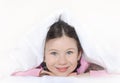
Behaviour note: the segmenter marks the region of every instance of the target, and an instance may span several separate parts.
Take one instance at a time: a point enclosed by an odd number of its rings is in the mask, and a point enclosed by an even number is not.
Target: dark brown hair
[[[73,27],[69,25],[65,22],[59,19],[59,20],[52,25],[51,26],[47,34],[46,38],[46,42],[50,40],[50,39],[59,38],[63,36],[64,35],[65,35],[76,40],[77,45],[78,49],[78,52],[83,50],[82,49],[82,48],[78,37],[74,28],[75,27]]]

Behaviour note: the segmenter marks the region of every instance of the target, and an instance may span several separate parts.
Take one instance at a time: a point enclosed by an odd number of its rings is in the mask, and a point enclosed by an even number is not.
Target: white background
[[[17,41],[22,37],[31,29],[43,19],[47,16],[60,9],[66,9],[73,13],[77,18],[81,20],[81,22],[82,26],[87,27],[89,27],[89,29],[93,29],[95,33],[99,33],[99,31],[103,32],[99,34],[99,37],[101,37],[111,44],[112,47],[117,49],[116,53],[117,52],[119,52],[120,46],[120,30],[119,32],[120,24],[120,4],[119,0],[0,0],[0,56],[2,56],[2,54],[13,48]]]

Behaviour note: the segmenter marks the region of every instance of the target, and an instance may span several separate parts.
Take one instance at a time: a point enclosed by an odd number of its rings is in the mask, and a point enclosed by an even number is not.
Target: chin
[[[56,74],[56,76],[65,77],[66,77],[70,74]]]

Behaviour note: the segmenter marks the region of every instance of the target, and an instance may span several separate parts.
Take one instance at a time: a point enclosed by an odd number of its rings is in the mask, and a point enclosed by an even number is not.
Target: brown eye
[[[67,51],[67,55],[69,55],[73,54],[73,51]]]
[[[57,52],[52,52],[49,54],[56,56],[57,54]]]

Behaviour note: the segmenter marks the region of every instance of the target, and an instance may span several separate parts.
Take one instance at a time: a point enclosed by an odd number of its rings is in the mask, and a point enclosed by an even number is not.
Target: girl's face
[[[62,36],[62,37],[49,40],[50,41],[46,42],[45,49],[45,60],[44,60],[46,63],[46,65],[49,70],[50,71],[56,76],[67,76],[73,72],[77,66],[77,62],[80,58],[81,55],[78,52],[77,44],[75,40],[75,39],[65,36]]]

